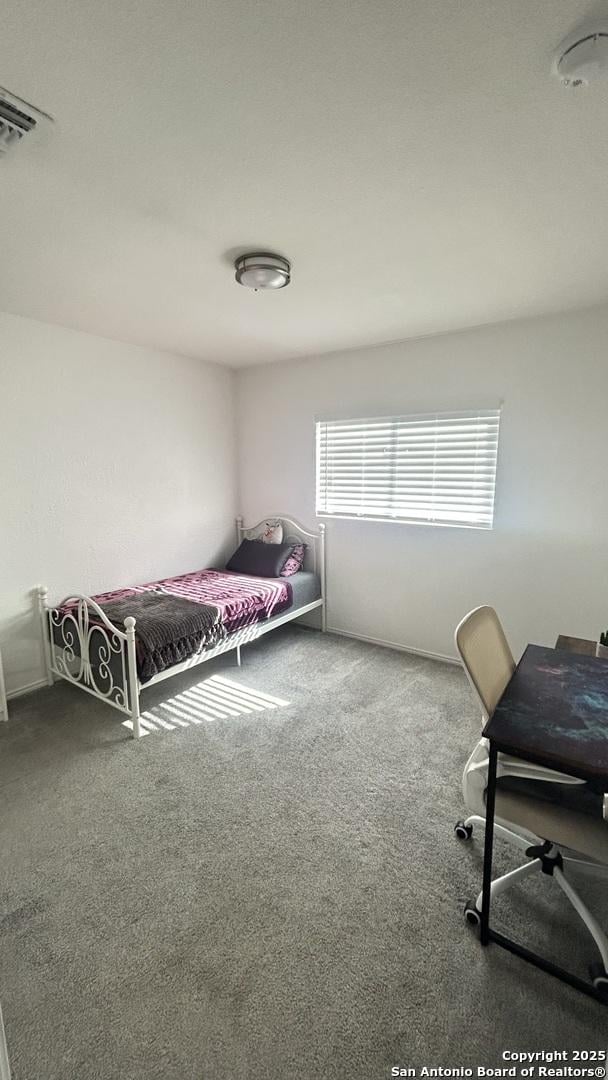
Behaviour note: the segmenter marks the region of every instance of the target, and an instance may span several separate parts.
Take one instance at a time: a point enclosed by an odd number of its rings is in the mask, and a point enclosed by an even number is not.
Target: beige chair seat
[[[608,821],[591,817],[587,814],[575,813],[570,809],[526,796],[504,791],[496,791],[496,816],[500,819],[533,833],[561,847],[565,847],[598,861],[608,864]],[[480,812],[483,817],[485,813],[485,805]]]
[[[504,825],[516,827],[559,846],[563,846],[608,865],[608,821],[575,811],[570,807],[532,797],[524,793],[500,790],[500,780],[496,793],[495,815]],[[480,740],[467,763],[463,779],[463,790],[465,802],[471,813],[485,818],[485,789],[487,781],[487,771],[471,769],[471,765],[487,761],[487,745],[485,740]]]

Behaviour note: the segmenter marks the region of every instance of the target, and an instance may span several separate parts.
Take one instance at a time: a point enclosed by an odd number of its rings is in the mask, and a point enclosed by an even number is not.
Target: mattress
[[[290,607],[295,608],[301,607],[321,598],[321,586],[319,576],[309,571],[299,571],[285,579],[279,579],[284,581],[286,580],[290,583],[292,591],[292,601]]]

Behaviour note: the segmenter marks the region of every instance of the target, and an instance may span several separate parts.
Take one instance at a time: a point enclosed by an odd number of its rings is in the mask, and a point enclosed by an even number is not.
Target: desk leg
[[[497,751],[490,742],[488,775],[485,813],[486,817],[485,826],[484,858],[483,867],[483,883],[480,939],[483,946],[488,945],[490,939],[489,932],[489,924],[491,893],[493,845],[495,804],[497,769]]]

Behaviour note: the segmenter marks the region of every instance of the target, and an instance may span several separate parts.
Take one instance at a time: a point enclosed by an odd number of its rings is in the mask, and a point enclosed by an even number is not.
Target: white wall
[[[39,583],[48,584],[51,601],[73,592],[93,593],[130,583],[143,582],[214,564],[232,545],[236,505],[233,397],[233,373],[228,369],[115,342],[0,313],[0,636],[9,693],[36,682],[42,675],[38,627],[32,616],[31,588]]]
[[[552,644],[559,632],[594,638],[608,623],[608,307],[561,316],[503,324],[447,335],[246,370],[237,379],[241,506],[249,521],[273,511],[289,512],[309,524],[314,522],[314,419],[488,407],[504,402],[500,439],[494,531],[349,521],[328,521],[329,627],[453,657],[453,628],[467,609],[486,601],[496,606],[518,653],[528,641]]]

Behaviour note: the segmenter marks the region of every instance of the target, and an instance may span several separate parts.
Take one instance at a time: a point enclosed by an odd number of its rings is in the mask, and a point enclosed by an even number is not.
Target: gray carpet
[[[479,720],[463,675],[454,667],[291,626],[244,650],[241,670],[226,656],[146,692],[144,703],[151,732],[137,744],[128,738],[119,716],[65,683],[12,702],[10,723],[0,727],[1,824],[3,885],[0,900],[0,990],[15,1080],[375,1080],[390,1076],[391,1065],[499,1065],[501,1050],[605,1046],[607,1010],[496,948],[484,950],[462,920],[463,901],[480,887],[480,844],[460,844],[452,834],[453,821],[461,814],[460,776],[464,760],[478,735]],[[510,930],[583,968],[595,952],[556,888],[542,878],[522,884],[496,912]],[[608,922],[598,885],[585,892]],[[515,865],[512,854],[499,844],[498,865]],[[218,676],[247,689],[241,696]],[[251,690],[287,703],[266,702]]]

